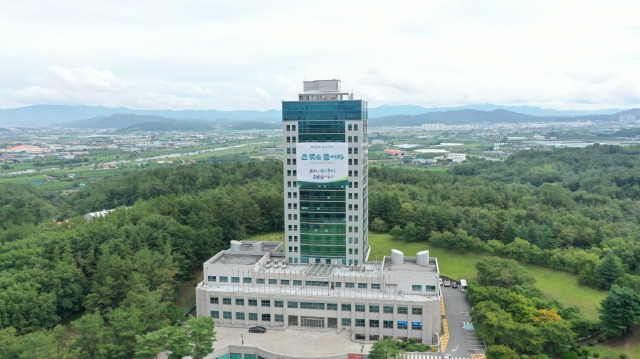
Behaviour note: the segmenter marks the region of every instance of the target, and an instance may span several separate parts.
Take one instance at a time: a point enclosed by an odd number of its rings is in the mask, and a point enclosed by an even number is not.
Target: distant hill
[[[464,110],[459,110],[439,112],[432,112],[411,116],[402,115],[398,116],[391,116],[369,119],[369,126],[417,126],[428,123],[441,123],[449,125],[455,125],[481,123],[520,123],[543,122],[597,121],[618,121],[619,116],[630,114],[635,116],[640,120],[640,109],[632,109],[612,114],[599,114],[575,116],[535,116],[499,109],[491,111],[485,111],[466,109]]]
[[[0,109],[0,125],[31,126],[91,127],[99,124],[101,119],[116,115],[150,116],[147,122],[152,121],[152,117],[177,120],[209,121],[218,124],[235,124],[240,121],[258,124],[270,123],[279,124],[282,118],[280,110],[258,111],[245,110],[241,111],[193,110],[172,111],[168,110],[139,110],[124,108],[111,108],[95,106],[47,105],[35,105],[13,109]],[[602,118],[611,118],[624,111],[610,109],[597,111],[560,111],[527,106],[505,106],[486,104],[457,107],[427,108],[409,105],[390,106],[386,105],[369,109],[369,119],[373,125],[390,124],[412,126],[424,123],[444,123],[449,124],[483,122],[535,122],[536,118],[547,122],[552,120],[565,121],[586,116],[593,119]],[[125,122],[109,126],[97,126],[101,128],[119,128],[136,125],[138,123],[129,123]],[[85,123],[77,122],[83,120],[91,121]]]
[[[185,120],[220,120],[235,121],[239,120],[246,121],[270,121],[281,120],[281,112],[276,110],[262,111],[253,111],[249,110],[235,111],[200,110],[184,110],[180,111],[162,110],[140,110],[124,108],[113,108],[94,106],[50,105],[34,105],[13,109],[0,109],[0,125],[41,126],[65,126],[72,122],[100,117],[105,117],[116,114],[128,114],[146,116],[157,116],[174,119]]]

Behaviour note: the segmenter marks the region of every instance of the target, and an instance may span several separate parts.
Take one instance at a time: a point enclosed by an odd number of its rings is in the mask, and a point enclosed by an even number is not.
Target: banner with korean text
[[[347,149],[347,143],[322,143],[311,142],[307,143],[298,143],[296,147],[297,161],[297,180],[301,182],[322,183],[344,181],[348,180]]]

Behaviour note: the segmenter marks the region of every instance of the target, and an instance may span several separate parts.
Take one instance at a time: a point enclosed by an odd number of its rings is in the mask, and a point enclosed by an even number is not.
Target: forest
[[[40,192],[36,186],[0,184],[0,351],[19,358],[152,358],[158,351],[200,347],[185,328],[199,326],[185,321],[183,311],[175,305],[178,284],[191,278],[202,262],[228,246],[229,240],[241,240],[250,235],[283,230],[282,164],[274,160],[183,165],[158,169],[134,170],[90,184],[72,195]],[[582,283],[611,292],[607,299],[626,299],[632,306],[640,302],[640,243],[640,147],[593,146],[582,149],[571,148],[545,151],[525,151],[512,155],[503,163],[480,161],[450,167],[446,171],[369,165],[369,219],[371,231],[388,232],[397,240],[418,241],[459,251],[487,252],[506,259],[532,263],[576,274]],[[541,309],[558,312],[539,314],[562,322],[542,326],[555,331],[570,326],[568,341],[599,329],[611,335],[625,336],[640,319],[632,316],[628,322],[611,324],[617,305],[603,306],[600,323],[590,323],[560,304],[548,302],[524,283],[516,298],[531,315],[513,318],[524,331],[530,330]],[[475,294],[488,310],[498,314],[494,292],[501,291],[480,279]],[[559,349],[544,341],[528,347],[512,349],[530,353],[555,352]],[[117,209],[108,216],[88,221],[81,215],[104,209]],[[495,340],[496,345],[514,346],[514,342]],[[181,343],[169,343],[168,337],[184,338]],[[474,314],[479,318],[484,314],[480,309]]]

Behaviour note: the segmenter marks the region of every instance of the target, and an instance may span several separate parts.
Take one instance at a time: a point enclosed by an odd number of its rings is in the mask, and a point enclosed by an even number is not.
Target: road
[[[471,309],[467,293],[464,293],[456,289],[449,287],[441,287],[445,304],[446,316],[450,337],[446,349],[443,353],[450,354],[454,357],[470,358],[472,354],[481,354],[485,352],[484,344],[477,337],[470,318],[469,313]]]

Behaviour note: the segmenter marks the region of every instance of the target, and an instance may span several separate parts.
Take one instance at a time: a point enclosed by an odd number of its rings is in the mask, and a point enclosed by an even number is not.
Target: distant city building
[[[404,156],[406,155],[406,151],[404,151],[396,149],[386,149],[385,148],[384,153],[387,154],[395,156]]]
[[[435,123],[433,124],[422,124],[421,126],[421,130],[426,131],[441,131],[445,130],[445,125],[441,123]]]
[[[450,160],[455,163],[460,163],[466,160],[466,154],[462,153],[447,153],[446,156],[447,159]]]

